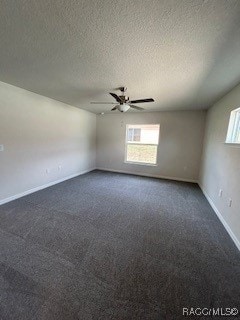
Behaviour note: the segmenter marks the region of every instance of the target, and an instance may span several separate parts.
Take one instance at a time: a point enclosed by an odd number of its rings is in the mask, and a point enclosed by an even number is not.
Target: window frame
[[[229,120],[227,134],[225,142],[225,144],[233,145],[238,146],[240,147],[240,142],[236,141],[237,130],[240,126],[240,107],[231,111],[231,112]]]
[[[160,138],[160,124],[152,123],[154,124],[149,123],[151,124],[126,124],[125,139],[125,148],[124,159],[124,163],[129,164],[141,165],[148,166],[158,166],[158,149]],[[128,141],[128,130],[129,126],[134,126],[132,125],[136,126],[136,125],[140,127],[141,130],[141,126],[151,125],[155,125],[158,126],[158,144],[142,143],[134,141]],[[127,158],[127,149],[128,145],[140,145],[155,146],[157,147],[156,154],[156,161],[155,163],[151,163],[132,161],[128,161]]]

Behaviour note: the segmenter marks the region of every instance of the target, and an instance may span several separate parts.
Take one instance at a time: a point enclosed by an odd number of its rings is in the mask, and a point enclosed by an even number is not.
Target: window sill
[[[140,162],[125,161],[123,162],[126,164],[140,165],[145,166],[153,166],[153,167],[157,166],[157,164],[153,164]]]
[[[240,147],[240,143],[224,142],[225,145],[227,145],[235,147]]]

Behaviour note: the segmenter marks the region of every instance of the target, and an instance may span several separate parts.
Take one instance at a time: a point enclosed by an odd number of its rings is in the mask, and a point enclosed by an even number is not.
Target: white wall
[[[198,180],[204,130],[206,111],[171,111],[173,112],[129,113],[118,113],[101,115],[97,116],[97,167],[103,169],[113,170],[139,174],[151,175],[183,180],[196,181]],[[125,138],[126,128],[126,124],[160,124],[160,139],[158,153],[157,166],[150,166],[124,163]]]
[[[7,198],[60,179],[95,168],[96,115],[65,104],[30,92],[4,83],[0,82],[0,144],[4,144],[4,151],[0,153],[0,202]],[[62,165],[62,170],[58,170],[58,165]],[[46,168],[50,170],[49,174],[46,173]]]
[[[240,250],[240,146],[229,145],[224,143],[226,138],[230,114],[232,110],[240,106],[240,84],[211,108],[209,110],[207,114],[207,118],[205,140],[202,165],[200,179],[201,186],[215,210],[224,220],[222,220],[226,227],[232,235]],[[232,200],[232,206],[231,208],[227,205],[230,197]],[[221,199],[219,196],[219,190],[222,189],[223,193]]]

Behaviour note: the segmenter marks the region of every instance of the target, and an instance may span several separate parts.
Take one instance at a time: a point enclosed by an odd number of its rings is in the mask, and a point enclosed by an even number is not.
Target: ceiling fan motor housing
[[[120,104],[123,104],[127,102],[128,101],[128,97],[127,97],[124,95],[120,95],[119,97],[122,101],[121,100]]]

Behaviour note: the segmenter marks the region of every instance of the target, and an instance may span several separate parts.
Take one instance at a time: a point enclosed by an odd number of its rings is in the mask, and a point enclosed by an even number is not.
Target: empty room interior
[[[76,1],[24,0],[14,1],[0,0],[0,283],[0,320],[130,320],[221,319],[240,319],[240,45],[240,0],[82,0]]]

